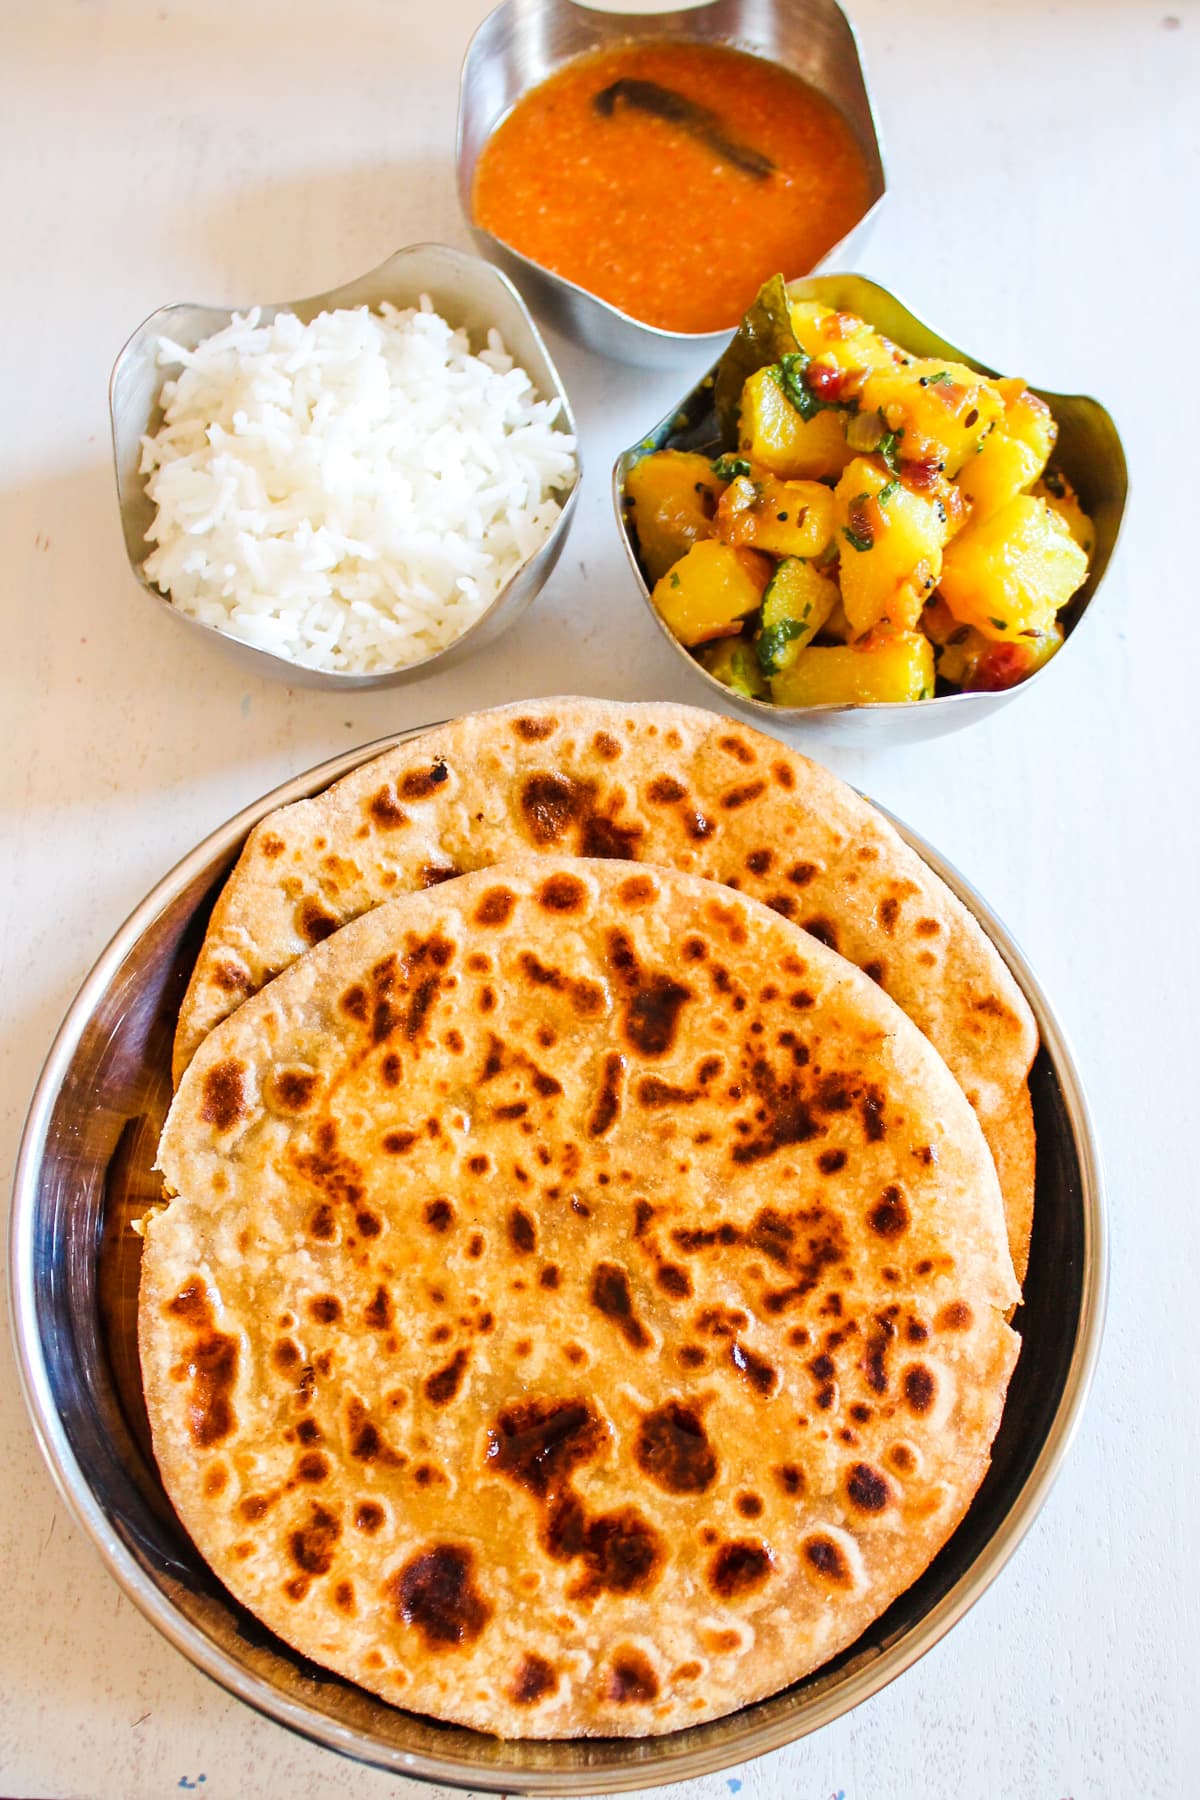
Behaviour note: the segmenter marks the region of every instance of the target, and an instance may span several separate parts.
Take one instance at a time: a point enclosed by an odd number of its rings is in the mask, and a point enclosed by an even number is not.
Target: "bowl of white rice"
[[[408,247],[354,282],[310,299],[237,311],[189,304],[165,306],[144,322],[117,358],[109,391],[121,520],[131,567],[141,584],[172,617],[204,632],[258,669],[313,686],[363,687],[398,683],[462,656],[513,622],[536,595],[558,561],[581,479],[574,421],[558,372],[518,292],[498,269],[471,254],[434,244]]]

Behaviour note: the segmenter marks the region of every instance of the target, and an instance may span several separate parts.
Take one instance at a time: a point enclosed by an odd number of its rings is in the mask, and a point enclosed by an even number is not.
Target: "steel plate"
[[[785,1744],[833,1720],[877,1691],[937,1642],[999,1573],[1041,1507],[1076,1427],[1098,1353],[1106,1285],[1105,1215],[1098,1155],[1078,1074],[1054,1014],[1016,944],[978,895],[912,831],[898,828],[970,909],[1006,958],[1036,1015],[1043,1043],[1031,1076],[1038,1141],[1037,1202],[1025,1299],[1015,1321],[1024,1341],[989,1472],[964,1522],[927,1571],[851,1648],[801,1683],[730,1716],[661,1738],[510,1743],[401,1711],[304,1659],[271,1634],[223,1589],[183,1532],[165,1496],[149,1448],[134,1334],[139,1243],[126,1221],[159,1193],[151,1166],[170,1095],[170,1054],[175,1018],[211,906],[251,827],[268,811],[319,790],[397,740],[390,738],[333,759],[268,794],[206,839],[156,886],[113,939],[84,984],[53,1045],[29,1113],[17,1169],[11,1227],[11,1302],[20,1373],[41,1448],[67,1506],[129,1598],[194,1665],[260,1712],[326,1747],[396,1773],[489,1793],[583,1795],[627,1791],[709,1774]]]

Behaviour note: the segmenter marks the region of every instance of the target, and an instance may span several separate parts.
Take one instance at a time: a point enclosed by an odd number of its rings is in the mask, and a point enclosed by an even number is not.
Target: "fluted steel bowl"
[[[183,613],[145,574],[144,563],[152,547],[145,535],[156,513],[140,469],[142,436],[156,431],[163,420],[159,399],[167,374],[157,360],[159,341],[164,336],[189,349],[231,323],[236,310],[183,302],[160,308],[141,324],[117,357],[110,384],[112,439],[121,522],[130,565],[141,586],[174,620],[224,647],[255,673],[284,677],[290,684],[347,690],[396,685],[450,666],[491,640],[519,618],[543,586],[558,561],[572,519],[582,471],[578,448],[569,489],[559,494],[561,512],[546,540],[522,563],[476,621],[441,650],[403,667],[366,674],[313,669],[245,642]],[[576,428],[567,393],[542,338],[517,290],[501,271],[479,257],[445,245],[421,244],[403,248],[368,273],[319,295],[258,307],[264,322],[286,310],[308,323],[324,310],[390,304],[400,308],[415,306],[425,293],[451,326],[465,328],[475,350],[485,346],[488,329],[499,329],[509,354],[528,374],[540,398],[560,402],[555,427],[575,436]],[[235,309],[242,314],[257,302]]]
[[[487,141],[520,98],[565,63],[582,54],[623,43],[670,40],[721,45],[752,53],[797,75],[831,101],[849,125],[865,160],[869,186],[868,206],[858,222],[817,265],[848,261],[861,245],[886,190],[881,141],[854,32],[836,0],[712,0],[700,7],[638,14],[601,12],[571,0],[504,0],[481,25],[467,51],[461,76],[457,148],[458,190],[463,211],[484,253],[502,262],[517,275],[555,325],[602,354],[636,364],[694,366],[698,356],[714,353],[733,330],[699,333],[671,331],[645,323],[574,282],[537,263],[475,223],[472,200],[475,169]]]
[[[1098,1155],[1079,1077],[1052,1009],[1013,939],[976,893],[912,831],[901,832],[970,909],[1007,961],[1036,1015],[1042,1046],[1030,1077],[1037,1136],[1036,1210],[1024,1301],[1014,1321],[1024,1340],[987,1476],[964,1520],[927,1571],[846,1652],[787,1690],[720,1719],[660,1738],[508,1742],[402,1711],[313,1664],[271,1634],[224,1590],[179,1525],[157,1477],[141,1390],[135,1331],[139,1241],[127,1224],[162,1193],[153,1158],[170,1095],[171,1042],[178,1007],[216,896],[250,829],[270,810],[320,790],[395,739],[337,757],[267,795],[206,839],[156,886],[116,935],[83,985],[52,1048],[28,1116],[15,1179],[10,1246],[11,1311],[22,1385],[41,1448],[64,1502],[132,1603],[195,1665],[256,1710],[324,1746],[389,1771],[488,1794],[595,1796],[703,1776],[780,1747],[832,1721],[885,1686],[935,1644],[997,1577],[1041,1508],[1076,1428],[1099,1350],[1106,1286],[1106,1222]]]
[[[932,738],[990,716],[1029,690],[1034,683],[1052,679],[1063,657],[1072,653],[1073,642],[1098,592],[1117,545],[1128,495],[1128,475],[1123,445],[1115,423],[1103,405],[1092,397],[1032,389],[1050,408],[1059,428],[1053,461],[1075,489],[1096,530],[1087,581],[1059,616],[1065,628],[1065,644],[1049,662],[1012,688],[995,692],[960,692],[915,702],[788,707],[738,694],[710,674],[669,629],[652,602],[650,588],[638,560],[624,491],[630,469],[648,452],[668,448],[719,453],[720,444],[713,402],[713,368],[675,406],[617,458],[613,473],[613,494],[618,526],[638,587],[660,632],[691,673],[710,690],[709,704],[734,708],[765,729],[808,724],[848,742],[879,746]],[[887,289],[859,274],[816,275],[787,283],[789,295],[858,315],[878,331],[920,357],[945,357],[993,378],[999,372],[939,336]]]

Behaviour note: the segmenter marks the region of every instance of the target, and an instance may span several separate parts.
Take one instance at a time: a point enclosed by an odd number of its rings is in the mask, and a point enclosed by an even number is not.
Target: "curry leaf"
[[[774,275],[764,284],[745,316],[739,329],[717,365],[714,387],[714,400],[720,443],[736,444],[743,386],[747,379],[765,366],[778,364],[784,355],[795,354],[799,348],[791,321],[783,275]]]

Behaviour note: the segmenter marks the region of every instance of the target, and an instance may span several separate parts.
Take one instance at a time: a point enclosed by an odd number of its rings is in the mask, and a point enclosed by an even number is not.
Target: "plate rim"
[[[50,1046],[23,1127],[14,1173],[8,1239],[8,1291],[11,1332],[21,1393],[41,1455],[68,1514],[94,1545],[110,1575],[143,1616],[195,1667],[238,1700],[309,1741],[370,1767],[460,1790],[500,1794],[556,1795],[630,1792],[702,1777],[800,1741],[876,1694],[920,1660],[972,1607],[1007,1565],[1043,1507],[1078,1430],[1097,1367],[1106,1313],[1109,1275],[1108,1210],[1101,1156],[1078,1064],[1051,1003],[1013,934],[972,884],[915,830],[876,800],[873,805],[970,911],[1002,956],[1035,1014],[1041,1044],[1056,1076],[1079,1163],[1084,1247],[1078,1322],[1062,1392],[1047,1434],[1011,1506],[978,1556],[916,1625],[844,1677],[801,1718],[790,1714],[752,1726],[736,1741],[668,1752],[672,1734],[636,1740],[652,1748],[642,1762],[562,1771],[462,1765],[436,1755],[390,1747],[285,1695],[260,1676],[235,1664],[201,1629],[183,1616],[113,1530],[75,1454],[55,1405],[39,1329],[32,1251],[32,1229],[49,1120],[86,1023],[121,963],[155,920],[218,856],[232,854],[265,814],[317,792],[398,744],[414,740],[444,721],[430,721],[329,757],[274,787],[206,835],[156,882],[109,940],[78,989]]]

